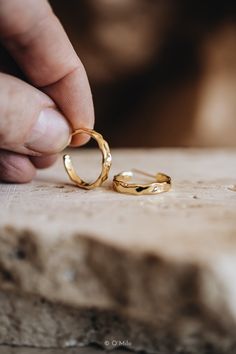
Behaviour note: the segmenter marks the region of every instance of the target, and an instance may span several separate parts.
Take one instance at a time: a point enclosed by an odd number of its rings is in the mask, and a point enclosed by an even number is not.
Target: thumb
[[[0,123],[0,148],[16,152],[22,154],[34,155],[38,156],[46,154],[52,154],[61,151],[69,144],[70,136],[70,128],[69,124],[65,118],[57,109],[53,101],[46,95],[37,89],[18,79],[2,73],[0,75],[0,114],[1,118]]]

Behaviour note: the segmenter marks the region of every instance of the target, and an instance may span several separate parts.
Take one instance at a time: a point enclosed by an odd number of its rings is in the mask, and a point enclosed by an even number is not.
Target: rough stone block
[[[111,179],[102,187],[92,191],[84,191],[70,184],[60,161],[55,167],[40,173],[32,183],[25,185],[1,184],[0,189],[1,207],[0,216],[0,344],[33,346],[41,348],[77,346],[95,343],[107,349],[117,347],[112,340],[121,341],[128,349],[143,350],[152,353],[209,353],[210,348],[216,353],[235,353],[236,307],[235,303],[236,289],[236,206],[235,179],[236,169],[236,150],[155,150],[113,151],[113,174],[134,167],[150,172],[162,171],[173,177],[173,188],[171,192],[154,196],[134,196],[118,194],[111,189]],[[80,151],[72,157],[80,162],[80,169],[84,169],[86,176],[92,177],[96,160],[94,151]]]

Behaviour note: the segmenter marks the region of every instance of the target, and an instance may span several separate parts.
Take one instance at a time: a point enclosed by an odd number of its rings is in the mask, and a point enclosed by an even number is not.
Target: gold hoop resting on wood
[[[120,193],[136,195],[150,195],[157,194],[169,191],[171,188],[171,178],[163,173],[158,173],[155,175],[151,175],[141,171],[134,169],[131,171],[122,172],[114,176],[113,181],[113,186],[114,190]],[[128,183],[133,177],[133,171],[144,175],[155,178],[155,182],[147,184],[142,184]]]
[[[81,128],[76,130],[72,133],[72,137],[78,134],[84,134],[84,133],[89,135],[97,141],[98,146],[102,153],[102,170],[100,175],[95,182],[89,184],[81,179],[76,173],[72,163],[71,158],[68,154],[63,156],[65,169],[69,177],[78,187],[89,190],[100,186],[108,177],[109,172],[111,165],[112,159],[108,143],[104,140],[102,135],[93,130],[84,128]]]

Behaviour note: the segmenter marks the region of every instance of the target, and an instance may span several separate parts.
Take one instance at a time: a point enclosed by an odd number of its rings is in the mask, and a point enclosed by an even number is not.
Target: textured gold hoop
[[[133,171],[128,171],[122,172],[114,176],[113,181],[113,186],[114,190],[120,193],[136,195],[142,195],[146,194],[151,195],[169,191],[171,187],[171,178],[163,173],[158,173],[155,175],[151,175],[141,171],[133,169],[136,172],[150,177],[155,178],[155,182],[147,184],[142,184],[128,183],[133,177]]]
[[[98,146],[102,153],[102,170],[100,175],[95,182],[91,183],[84,182],[76,173],[72,163],[71,158],[68,154],[63,156],[65,169],[69,177],[78,187],[89,190],[89,189],[93,189],[101,185],[108,177],[109,172],[111,165],[112,159],[108,143],[104,140],[102,135],[93,130],[84,128],[81,128],[76,130],[72,133],[72,137],[78,134],[82,134],[84,133],[89,135],[97,141]]]

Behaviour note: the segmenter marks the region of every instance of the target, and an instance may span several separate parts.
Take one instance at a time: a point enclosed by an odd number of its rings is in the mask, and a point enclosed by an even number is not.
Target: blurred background
[[[50,0],[51,5],[63,24],[88,73],[94,99],[96,118],[96,129],[107,137],[111,146],[115,147],[188,146],[236,146],[236,1],[197,0],[71,0]]]

